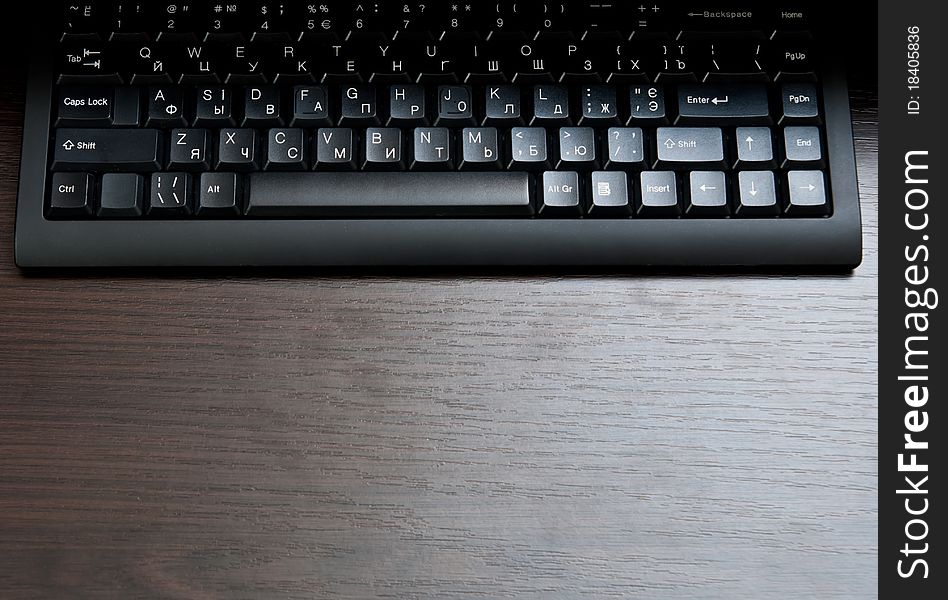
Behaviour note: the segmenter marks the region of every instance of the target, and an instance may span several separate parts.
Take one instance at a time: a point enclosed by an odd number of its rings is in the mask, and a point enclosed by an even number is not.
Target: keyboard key
[[[114,107],[113,112],[112,125],[118,127],[139,127],[141,123],[141,94],[139,88],[135,87],[123,87],[114,88]]]
[[[210,133],[204,129],[173,129],[171,133],[171,140],[169,169],[194,171],[207,170],[210,166],[209,148],[210,144]]]
[[[784,128],[785,151],[785,165],[801,165],[822,166],[823,155],[819,128],[815,127],[806,126],[802,127],[788,127]]]
[[[233,111],[232,94],[231,89],[224,87],[216,86],[199,88],[196,94],[197,98],[196,103],[194,125],[200,127],[211,127],[232,126],[235,122]]]
[[[658,50],[656,63],[659,71],[655,74],[655,81],[663,83],[683,82],[696,81],[696,76],[693,66],[696,61],[691,57],[692,49],[690,43],[684,41],[676,40],[675,42],[662,44]]]
[[[105,218],[136,218],[141,216],[143,212],[144,180],[142,176],[134,174],[123,174],[109,173],[102,176],[101,184],[100,201],[97,216]]]
[[[699,128],[666,127],[657,129],[656,134],[657,156],[656,168],[663,167],[682,168],[709,167],[724,167],[724,157],[723,136],[720,128]]]
[[[726,121],[739,120],[743,123],[769,123],[771,120],[766,86],[759,84],[736,84],[732,85],[720,84],[690,84],[679,86],[678,95],[679,123],[692,123],[702,121],[710,121],[716,124]]]
[[[543,173],[542,182],[541,204],[539,210],[540,216],[580,216],[581,210],[579,180],[579,174],[575,172],[558,171],[560,172],[548,171]]]
[[[294,90],[294,110],[291,125],[295,127],[312,126],[325,126],[331,124],[329,108],[329,92],[326,86],[297,86]]]
[[[735,134],[735,139],[737,146],[737,160],[735,164],[737,167],[768,168],[775,166],[775,160],[770,129],[765,127],[737,127]]]
[[[517,85],[487,85],[485,89],[485,112],[483,121],[485,125],[503,125],[518,124],[522,122],[521,98],[521,87]]]
[[[739,32],[735,35],[724,32],[718,35],[711,33],[703,32],[698,34],[705,40],[701,45],[702,64],[698,78],[706,82],[715,83],[743,81],[752,82],[768,82],[769,76],[765,67],[767,60],[764,41],[744,32]],[[687,32],[683,32],[681,37],[685,37]]]
[[[365,160],[362,166],[367,170],[399,170],[404,168],[402,141],[402,131],[397,128],[367,128],[365,135]]]
[[[619,116],[616,92],[615,88],[611,86],[592,86],[581,89],[582,115],[581,123],[591,125],[610,125],[619,123]]]
[[[779,82],[796,81],[812,81],[816,80],[815,71],[815,53],[812,37],[807,33],[790,32],[777,34],[772,38],[771,55],[768,61],[774,80]]]
[[[92,170],[92,169],[148,172],[160,169],[162,165],[159,156],[159,131],[150,129],[58,129],[56,133],[53,170]]]
[[[198,204],[196,210],[197,216],[232,216],[239,215],[241,210],[241,197],[242,191],[240,177],[233,173],[205,173],[201,175],[199,185]]]
[[[788,203],[786,207],[787,213],[794,216],[803,215],[825,215],[828,211],[828,203],[825,185],[825,177],[821,171],[811,170],[813,171],[792,171],[787,174],[788,194]]]
[[[571,169],[577,169],[581,168],[592,169],[598,168],[598,164],[594,129],[590,127],[565,127],[560,129],[559,139],[560,153],[558,168]]]
[[[100,2],[94,2],[90,0],[84,2],[73,2],[65,3],[65,10],[63,24],[63,29],[66,34],[77,34],[96,33],[102,23],[104,8]]]
[[[182,127],[187,125],[185,107],[184,88],[176,86],[164,86],[162,87],[152,87],[148,89],[148,103],[146,124],[150,127]]]
[[[59,84],[79,84],[84,83],[110,85],[121,84],[122,80],[118,72],[118,64],[114,55],[114,48],[98,40],[85,40],[81,41],[66,41],[61,48],[60,54],[61,58]]]
[[[222,72],[226,72],[225,83],[252,86],[264,86],[267,82],[267,78],[264,73],[266,69],[265,63],[267,48],[262,44],[249,41],[234,46],[226,67],[222,67]]]
[[[634,166],[640,168],[644,166],[644,137],[641,128],[610,128],[607,133],[607,149],[608,153],[606,167],[612,169],[624,169]]]
[[[725,216],[729,214],[726,178],[724,172],[708,171],[694,171],[690,173],[689,202],[686,211],[689,216]]]
[[[378,108],[377,91],[375,85],[365,84],[358,85],[344,86],[341,93],[341,117],[338,124],[345,126],[372,126],[380,123]]]
[[[631,84],[640,85],[648,82],[649,78],[645,68],[644,49],[638,44],[620,41],[619,43],[610,44],[612,51],[610,55],[610,60],[606,64],[607,69],[605,80],[612,84]]]
[[[154,84],[159,85],[172,83],[174,79],[170,70],[172,62],[170,56],[164,56],[165,48],[157,44],[146,34],[142,34],[134,36],[122,35],[116,45],[116,50],[123,59],[123,69],[129,76],[130,83],[134,85]]]
[[[495,169],[501,167],[500,156],[500,148],[498,132],[496,128],[489,127],[485,128],[466,128],[462,130],[462,157],[461,168],[467,170]]]
[[[190,214],[192,201],[192,186],[191,175],[182,172],[174,173],[154,173],[151,177],[151,190],[148,214],[152,216],[158,216],[163,217]]]
[[[244,102],[244,117],[242,123],[243,127],[278,127],[283,124],[280,113],[281,103],[281,92],[279,87],[275,86],[246,87]]]
[[[421,126],[427,124],[426,94],[424,86],[418,85],[397,85],[391,87],[389,109],[389,126]]]
[[[630,113],[632,120],[640,120],[644,119],[659,123],[663,123],[667,122],[665,97],[664,88],[657,86],[645,86],[635,85],[630,88]]]
[[[54,219],[61,218],[77,218],[92,215],[92,203],[93,177],[87,173],[54,173],[51,179],[50,201],[47,216]]]
[[[677,180],[676,174],[671,171],[645,171],[641,173],[640,201],[637,212],[644,216],[655,216],[674,217],[680,215],[680,208],[678,203]]]
[[[590,190],[592,198],[589,210],[590,215],[595,217],[624,216],[631,214],[631,198],[629,192],[627,174],[619,171],[598,171],[592,173]]]
[[[447,128],[417,128],[414,132],[414,147],[412,168],[418,170],[448,170],[454,168],[454,154],[451,141],[451,131]]]
[[[575,83],[597,83],[602,81],[608,69],[613,63],[612,57],[607,54],[606,49],[611,49],[622,42],[621,38],[606,36],[592,32],[580,40],[570,39],[550,41],[548,45],[553,46],[543,53],[552,56],[554,60],[548,61],[557,73],[562,72],[562,76],[557,81]]]
[[[569,122],[570,115],[569,96],[568,87],[563,85],[539,85],[534,87],[534,111],[532,124],[565,124]]]
[[[803,83],[785,84],[782,88],[782,122],[791,120],[797,122],[817,122],[819,118],[819,109],[816,85]]]
[[[474,124],[471,88],[467,86],[439,86],[438,91],[438,112],[436,124],[440,126],[456,127]]]
[[[549,154],[547,144],[547,132],[545,128],[533,127],[516,127],[511,130],[510,145],[510,155],[511,159],[507,167],[513,169],[544,170],[550,167]]]
[[[67,86],[60,90],[58,118],[55,126],[106,126],[111,124],[113,109],[113,100],[114,88],[108,87],[83,87]]]
[[[738,174],[738,195],[736,209],[736,213],[741,216],[776,216],[778,210],[775,181],[773,171],[743,171]]]
[[[316,134],[316,153],[315,170],[351,170],[356,168],[357,153],[356,148],[357,137],[355,131],[350,128],[324,128],[318,130]]]
[[[363,172],[359,173],[259,173],[250,175],[248,214],[252,216],[286,217],[301,216],[527,216],[533,214],[530,176],[525,172],[437,173],[409,172],[388,173]]]
[[[270,129],[267,136],[267,156],[265,168],[269,170],[304,170],[308,168],[307,143],[306,132],[301,129]]]
[[[220,131],[218,143],[218,159],[215,168],[222,169],[230,169],[240,171],[247,171],[257,169],[257,134],[255,129],[235,129],[227,128]]]

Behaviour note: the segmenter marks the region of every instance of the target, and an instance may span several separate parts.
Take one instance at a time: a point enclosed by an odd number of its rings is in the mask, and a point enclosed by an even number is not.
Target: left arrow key
[[[155,130],[139,129],[99,129],[66,128],[57,130],[54,150],[53,171],[80,171],[93,170],[151,172],[159,170],[161,166],[161,148],[159,132]]]

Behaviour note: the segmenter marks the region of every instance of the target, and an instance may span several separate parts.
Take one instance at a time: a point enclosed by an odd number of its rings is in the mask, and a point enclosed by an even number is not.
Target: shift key
[[[146,129],[73,129],[58,129],[56,135],[54,159],[52,169],[61,171],[78,170],[93,170],[150,172],[160,170],[160,140],[158,131]]]
[[[672,127],[656,129],[657,155],[656,168],[687,169],[719,169],[725,166],[722,128]]]

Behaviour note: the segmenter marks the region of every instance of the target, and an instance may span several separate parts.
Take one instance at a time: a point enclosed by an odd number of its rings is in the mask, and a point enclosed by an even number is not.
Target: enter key
[[[679,124],[709,121],[733,120],[748,124],[769,124],[771,120],[766,86],[755,84],[688,84],[679,86],[678,93]]]

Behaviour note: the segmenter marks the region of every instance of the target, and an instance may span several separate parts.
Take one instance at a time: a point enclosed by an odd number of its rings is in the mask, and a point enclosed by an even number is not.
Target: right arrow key
[[[786,206],[786,213],[794,216],[803,215],[824,215],[828,213],[828,201],[826,191],[824,174],[817,170],[809,170],[805,171],[791,171],[787,174],[788,202]]]

